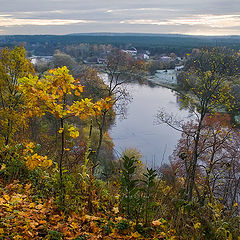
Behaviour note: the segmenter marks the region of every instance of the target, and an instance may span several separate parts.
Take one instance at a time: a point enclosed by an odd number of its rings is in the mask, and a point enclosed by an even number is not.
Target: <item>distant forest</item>
[[[74,45],[83,43],[92,44],[109,44],[121,48],[127,48],[133,46],[140,50],[149,50],[152,55],[165,53],[166,54],[173,52],[180,56],[182,56],[187,53],[191,52],[193,48],[213,47],[220,46],[225,46],[236,50],[240,49],[240,36],[224,36],[216,37],[198,36],[159,34],[141,34],[95,33],[83,34],[57,35],[16,35],[0,36],[0,48],[8,46],[11,47],[22,44],[26,48],[30,55],[52,55],[57,50],[63,50],[68,45]]]

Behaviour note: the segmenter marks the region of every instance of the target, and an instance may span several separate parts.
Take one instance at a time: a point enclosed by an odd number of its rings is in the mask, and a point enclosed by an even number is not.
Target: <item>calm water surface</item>
[[[110,135],[113,139],[115,146],[115,153],[120,154],[126,148],[136,148],[143,154],[143,161],[148,163],[148,165],[153,165],[157,166],[164,162],[168,162],[169,155],[172,153],[179,139],[181,134],[165,124],[157,125],[154,120],[156,114],[159,109],[164,108],[167,113],[172,113],[182,119],[186,118],[188,114],[183,110],[179,110],[179,106],[177,102],[177,96],[175,92],[169,89],[158,86],[152,87],[146,85],[130,84],[127,87],[133,99],[131,103],[128,106],[127,115],[126,119],[117,118],[115,124],[110,131]]]

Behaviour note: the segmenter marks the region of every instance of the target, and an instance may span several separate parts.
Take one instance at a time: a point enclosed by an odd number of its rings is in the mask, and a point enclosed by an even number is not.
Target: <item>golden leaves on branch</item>
[[[52,161],[48,159],[47,160],[47,156],[43,156],[39,155],[36,153],[33,155],[25,157],[26,161],[26,166],[31,170],[33,170],[38,167],[42,167],[47,168],[51,166],[52,165]]]
[[[26,161],[26,166],[31,170],[33,170],[38,167],[48,168],[49,167],[53,165],[52,160],[48,159],[47,156],[43,156],[39,155],[36,153],[34,153],[35,144],[31,142],[27,144],[26,145],[26,146],[24,150],[23,149],[24,158]]]
[[[110,97],[106,97],[105,99],[102,99],[94,103],[88,98],[83,99],[80,101],[76,101],[71,105],[73,106],[69,106],[69,110],[68,113],[70,113],[74,115],[74,116],[78,116],[81,119],[86,119],[92,116],[97,116],[101,114],[102,112],[102,111],[110,109],[113,105],[113,102]]]
[[[73,138],[77,138],[79,136],[79,132],[75,127],[71,126],[68,130],[69,131],[69,135]]]
[[[78,97],[83,90],[83,86],[79,85],[79,80],[75,80],[69,73],[69,71],[66,66],[56,69],[49,70],[48,74],[45,75],[40,79],[36,76],[29,75],[29,77],[26,77],[19,80],[20,84],[20,88],[28,100],[27,104],[31,114],[36,114],[41,117],[46,112],[53,114],[57,118],[62,118],[68,114],[67,110],[66,97],[68,95],[72,95],[74,91]]]
[[[102,110],[107,110],[113,106],[113,102],[111,98],[107,97],[98,101],[94,104],[91,99],[85,98],[80,100],[76,100],[71,104],[67,104],[66,96],[71,95],[79,98],[83,90],[83,86],[80,84],[78,79],[74,79],[69,73],[69,71],[65,65],[64,67],[55,69],[49,70],[48,74],[43,76],[42,78],[38,78],[38,76],[34,76],[30,74],[30,76],[19,79],[20,85],[20,89],[24,94],[27,100],[26,103],[26,107],[30,116],[36,115],[41,116],[48,112],[52,114],[57,118],[62,118],[72,116],[76,116],[82,119],[86,119],[92,116],[100,115]]]

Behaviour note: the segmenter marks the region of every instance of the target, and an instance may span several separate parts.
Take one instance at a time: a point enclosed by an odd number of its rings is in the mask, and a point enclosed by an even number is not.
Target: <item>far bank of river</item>
[[[155,74],[153,76],[149,76],[148,79],[148,80],[150,83],[154,83],[156,85],[171,89],[177,91],[177,75],[178,71],[174,69],[169,69],[171,70],[157,70]]]
[[[123,120],[117,118],[115,124],[110,131],[110,135],[115,143],[115,150],[118,156],[121,155],[122,151],[127,148],[135,148],[141,152],[143,156],[143,161],[147,163],[149,166],[153,165],[158,166],[169,161],[169,157],[175,148],[181,136],[180,132],[178,132],[165,124],[158,125],[154,124],[156,114],[159,109],[164,109],[167,113],[171,113],[179,119],[187,121],[189,116],[188,110],[180,110],[178,102],[178,96],[176,91],[177,82],[176,78],[177,72],[176,70],[169,70],[166,72],[163,70],[158,70],[156,74],[149,78],[149,85],[140,85],[136,83],[130,83],[126,85],[127,88],[133,98],[132,102],[128,105],[127,118]],[[240,124],[240,115],[231,116],[239,126]],[[225,111],[222,107],[217,110],[222,113]]]
[[[126,85],[127,88],[130,93],[133,100],[128,106],[127,115],[126,119],[117,118],[115,124],[110,131],[110,135],[114,141],[115,147],[115,152],[120,155],[123,150],[127,148],[135,148],[141,152],[143,156],[143,161],[150,165],[158,166],[162,163],[167,162],[169,157],[175,148],[180,138],[181,134],[175,130],[164,124],[158,125],[154,123],[156,113],[160,109],[165,109],[165,112],[172,113],[181,119],[188,117],[188,112],[184,110],[180,110],[177,100],[177,96],[176,92],[170,89],[159,86],[141,85],[135,83],[131,83]]]

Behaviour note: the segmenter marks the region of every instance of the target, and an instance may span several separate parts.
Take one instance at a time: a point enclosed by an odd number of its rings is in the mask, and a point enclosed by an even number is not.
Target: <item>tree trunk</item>
[[[11,122],[8,118],[7,131],[7,133],[5,139],[5,146],[9,144],[9,142],[11,131]]]
[[[205,114],[202,113],[200,119],[197,130],[196,135],[196,137],[194,143],[194,147],[193,160],[191,164],[192,165],[190,169],[190,175],[189,179],[190,183],[189,182],[188,197],[188,201],[192,201],[192,197],[194,185],[196,172],[197,167],[198,155],[198,148],[200,137],[201,130],[202,126],[203,119],[205,115]]]
[[[100,149],[102,144],[103,138],[103,133],[105,125],[106,119],[106,112],[105,110],[102,117],[102,121],[100,126],[99,124],[99,137],[98,146],[96,151],[95,160],[95,164],[96,164],[99,157]]]
[[[64,153],[64,131],[62,131],[61,136],[61,147],[60,154],[59,165],[60,181],[60,194],[61,202],[64,206],[65,200],[65,189],[63,177],[63,169],[62,169]],[[62,117],[60,120],[60,128],[63,129],[64,127],[64,122]]]

